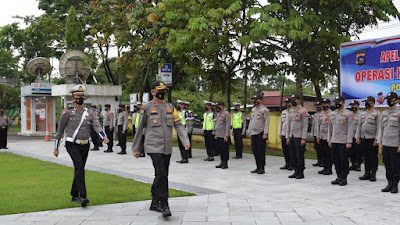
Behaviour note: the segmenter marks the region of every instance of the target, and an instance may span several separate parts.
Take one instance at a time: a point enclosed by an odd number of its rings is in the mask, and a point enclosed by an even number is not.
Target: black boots
[[[384,189],[381,189],[382,192],[390,192],[392,190],[393,182],[394,181],[390,180],[389,179],[388,184]]]
[[[220,164],[216,166],[216,168],[227,169],[228,168],[228,164],[227,161],[221,161],[221,163]]]
[[[339,183],[339,186],[343,186],[347,185],[347,176],[342,176],[342,177]]]
[[[391,193],[398,193],[398,185],[399,181],[393,181],[391,191]]]
[[[375,182],[377,180],[376,177],[376,171],[371,171],[369,179],[370,181]]]
[[[116,154],[122,154],[120,155],[125,154],[127,153],[125,152],[127,151],[123,150],[120,152]]]
[[[188,159],[183,159],[179,161],[175,161],[178,163],[185,164],[183,163],[188,163],[189,162]]]
[[[287,164],[285,164],[285,166],[279,168],[282,170],[284,170],[289,169],[289,165]]]
[[[357,165],[353,164],[349,167],[349,170],[356,170],[356,166]]]
[[[292,175],[288,176],[290,178],[296,178],[299,172],[296,170],[295,171]]]
[[[304,177],[304,171],[302,170],[300,170],[296,176],[295,179],[303,179]]]
[[[330,183],[333,185],[338,185],[340,183],[341,179],[341,178],[339,175],[335,180]]]
[[[258,166],[257,168],[249,172],[254,173],[258,173],[259,169]]]
[[[157,211],[162,213],[162,217],[167,217],[172,215],[170,210],[169,207],[168,202],[162,202],[158,205],[160,206],[158,207]]]
[[[81,207],[85,207],[89,204],[89,200],[85,197],[83,199],[82,197]]]
[[[369,180],[370,178],[370,172],[369,171],[365,171],[365,174],[362,176],[358,178],[361,180]]]
[[[260,167],[258,170],[257,174],[265,174],[265,171],[264,167]]]

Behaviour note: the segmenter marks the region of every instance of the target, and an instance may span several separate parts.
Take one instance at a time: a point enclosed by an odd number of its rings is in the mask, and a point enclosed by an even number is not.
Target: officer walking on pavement
[[[357,131],[356,136],[356,141],[360,146],[362,153],[362,157],[359,161],[361,162],[364,158],[365,174],[358,178],[361,180],[369,180],[373,182],[376,181],[376,174],[378,167],[378,154],[379,148],[378,139],[379,129],[381,121],[381,113],[375,109],[375,98],[369,95],[364,101],[367,110],[363,113],[359,122]]]
[[[235,159],[240,159],[242,158],[243,148],[243,136],[245,136],[246,128],[246,115],[244,112],[240,111],[240,103],[235,102],[233,103],[235,112],[232,115],[232,124],[234,140],[235,144],[236,156],[232,157]]]
[[[99,147],[100,143],[99,143],[100,141],[98,136],[92,125],[90,129],[90,133],[92,141],[92,142],[94,146],[92,149],[89,150],[93,151],[99,151]],[[97,106],[95,105],[91,105],[91,109],[92,113],[96,116],[98,121],[99,121],[100,126],[101,126],[99,118],[100,118],[96,110]]]
[[[305,108],[300,105],[300,95],[295,94],[291,97],[293,108],[289,112],[286,134],[286,141],[289,146],[294,167],[295,171],[289,178],[303,179],[304,177],[305,162],[304,157],[306,141],[307,137],[308,119],[308,114]]]
[[[349,156],[352,164],[349,168],[349,170],[352,170],[361,171],[362,156],[361,153],[360,145],[356,140],[356,136],[359,124],[360,121],[364,112],[360,111],[359,106],[361,105],[360,104],[357,100],[353,100],[350,104],[351,108],[352,113],[353,111],[354,119],[353,140],[352,147],[350,151],[350,155]]]
[[[337,96],[335,99],[336,110],[335,114],[331,116],[328,132],[328,144],[331,149],[333,162],[334,163],[337,176],[337,179],[331,182],[330,184],[343,186],[347,185],[347,178],[349,171],[349,163],[348,158],[349,152],[352,146],[353,138],[354,121],[354,117],[353,113],[348,110],[344,108],[345,98],[342,96]]]
[[[87,195],[85,181],[85,171],[84,169],[88,155],[90,145],[89,140],[91,124],[97,133],[104,141],[104,143],[108,143],[109,141],[98,121],[96,114],[84,107],[84,96],[86,88],[82,85],[75,85],[70,91],[72,94],[72,100],[74,103],[74,107],[70,109],[66,109],[62,112],[58,129],[55,138],[54,156],[58,157],[59,151],[60,140],[65,129],[67,129],[66,134],[66,148],[73,162],[75,170],[74,173],[74,178],[71,190],[72,201],[80,203],[82,207],[86,207],[89,202]]]
[[[229,153],[230,135],[231,119],[230,114],[226,109],[225,111],[225,106],[223,102],[219,101],[216,105],[217,115],[216,122],[215,120],[214,130],[216,142],[216,147],[221,157],[221,162],[220,164],[216,166],[216,168],[227,169],[228,167]]]
[[[128,115],[126,111],[125,110],[125,105],[120,104],[118,112],[119,112],[117,119],[118,119],[117,123],[118,129],[118,138],[121,148],[121,152],[117,153],[120,154],[126,154],[126,133],[127,129]]]
[[[382,145],[383,163],[384,162],[386,173],[386,178],[388,181],[388,185],[380,191],[385,192],[398,193],[398,185],[400,178],[400,135],[399,137],[400,129],[400,110],[396,108],[398,98],[397,94],[393,92],[389,92],[386,97],[387,103],[389,108],[382,113],[381,120],[379,127],[378,143]]]
[[[213,135],[212,134],[214,127],[214,113],[212,110],[211,102],[205,101],[204,100],[205,108],[206,112],[203,115],[203,132],[204,140],[207,152],[207,158],[204,159],[204,161],[214,161],[214,151],[215,139]]]
[[[8,129],[10,125],[9,121],[6,115],[5,114],[3,109],[0,109],[0,149],[8,149],[7,146],[7,135]]]
[[[192,135],[194,123],[194,116],[195,118],[194,112],[190,110],[190,102],[184,102],[184,106],[186,111],[185,115],[186,123],[186,129],[188,133],[188,137],[190,142],[191,147],[192,145]],[[190,147],[188,151],[188,158],[192,158],[192,148]]]
[[[317,141],[320,145],[321,159],[324,169],[319,171],[318,170],[318,174],[329,175],[333,174],[332,173],[332,163],[333,165],[332,158],[331,149],[328,145],[328,132],[330,119],[334,114],[336,112],[332,112],[330,108],[331,108],[331,103],[330,99],[326,98],[322,100],[322,114],[319,118],[319,122],[317,128]]]
[[[262,97],[263,96],[259,95],[252,98],[254,102],[254,106],[251,112],[250,120],[249,125],[249,137],[251,138],[251,142],[253,154],[255,158],[256,165],[256,169],[252,170],[251,173],[264,174],[265,172],[265,164],[266,142],[268,138],[269,130],[269,110],[262,103]]]
[[[180,120],[182,124],[185,128],[186,130],[186,118],[185,116],[186,112],[184,102],[181,100],[177,100],[177,102],[179,109],[178,114],[180,118]],[[185,148],[178,135],[177,139],[181,155],[181,160],[175,162],[180,163],[188,163],[188,152]]]
[[[319,120],[322,114],[321,109],[322,111],[321,102],[319,101],[317,101],[315,105],[317,110],[317,112],[312,116],[312,120],[311,135],[313,137],[314,143],[314,148],[316,152],[317,156],[317,163],[314,163],[313,166],[323,166],[323,164],[321,159],[322,153],[321,155],[321,150],[320,145],[317,140],[317,135]]]
[[[114,122],[114,114],[111,110],[111,105],[109,104],[105,104],[105,108],[106,114],[104,120],[104,127],[107,137],[109,137],[109,143],[107,143],[107,150],[103,151],[107,153],[112,152],[113,152],[112,147],[113,149],[113,140]]]
[[[140,150],[143,146],[148,155],[151,157],[155,171],[155,178],[151,189],[152,199],[150,210],[153,210],[161,212],[163,217],[171,216],[171,214],[168,203],[168,199],[169,195],[168,190],[168,176],[170,160],[172,152],[172,127],[174,127],[183,143],[187,151],[190,146],[186,131],[180,120],[181,120],[177,111],[172,104],[163,101],[167,88],[162,81],[154,81],[151,86],[151,93],[154,98],[141,109],[138,129],[141,130],[146,129],[146,139],[142,143],[143,137],[140,132],[137,132],[135,136],[132,148],[134,157],[138,158],[140,154]]]
[[[281,140],[282,149],[284,154],[285,161],[285,165],[279,169],[285,170],[285,169],[289,170],[293,170],[293,166],[290,158],[290,154],[289,147],[286,143],[286,133],[288,117],[289,112],[292,107],[291,100],[289,99],[285,99],[286,109],[282,111],[280,120],[279,131],[279,137]]]

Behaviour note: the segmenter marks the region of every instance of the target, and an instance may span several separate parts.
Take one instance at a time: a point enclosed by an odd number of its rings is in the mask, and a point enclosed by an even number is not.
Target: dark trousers
[[[125,152],[126,150],[126,134],[127,133],[123,134],[122,135],[123,125],[118,125],[118,140],[121,147],[122,152]]]
[[[322,157],[320,156],[322,156],[320,144],[318,144],[317,139],[316,135],[315,137],[314,135],[314,148],[316,152],[317,156],[317,161],[320,163],[322,163],[322,159],[321,159]]]
[[[229,140],[226,142],[225,143],[224,138],[217,138],[216,141],[216,150],[217,148],[221,158],[221,162],[227,164],[227,162],[229,159],[229,145],[230,141]]]
[[[214,157],[215,143],[215,139],[213,135],[211,130],[204,130],[204,136],[205,144],[207,152],[208,157]]]
[[[66,142],[66,148],[73,162],[74,166],[74,178],[71,190],[71,196],[76,197],[80,197],[84,198],[87,196],[85,182],[85,165],[87,160],[90,144],[83,145],[75,144],[77,143]]]
[[[100,145],[100,138],[99,136],[94,129],[93,126],[90,126],[90,133],[93,144],[95,149],[98,149]]]
[[[382,148],[383,160],[385,167],[387,180],[396,182],[397,183],[400,179],[400,153],[398,152],[397,151],[397,147],[391,147],[383,146]]]
[[[324,140],[320,139],[320,143],[321,157],[323,165],[325,170],[332,170],[332,166],[333,162],[332,161],[332,157],[331,148],[329,148],[327,140]]]
[[[285,164],[288,165],[288,166],[293,168],[293,165],[290,159],[290,154],[289,147],[286,142],[286,137],[284,136],[283,135],[281,141],[282,145],[282,149],[284,154],[285,162]]]
[[[242,128],[238,128],[240,129],[233,129],[234,140],[235,144],[236,156],[241,157],[242,157],[243,149],[243,143]]]
[[[266,143],[266,139],[263,139],[263,132],[259,133],[261,134],[253,135],[251,135],[251,139],[252,151],[255,158],[257,169],[262,169],[264,168],[266,163],[265,162]]]
[[[372,171],[376,172],[378,168],[378,151],[379,147],[377,146],[373,146],[373,143],[375,139],[361,139],[360,147],[361,149],[362,154],[362,158],[364,159],[365,172],[368,173]]]
[[[171,155],[167,155],[159,153],[149,153],[149,154],[152,160],[153,165],[155,172],[155,176],[152,187],[151,186],[151,191],[153,199],[154,200],[162,202],[167,202],[168,200],[169,195],[168,186],[168,181],[169,167]]]
[[[304,171],[305,167],[304,152],[305,154],[305,145],[301,145],[301,138],[297,138],[291,137],[290,140],[289,146],[291,154],[291,156],[295,171],[297,172]]]
[[[191,159],[192,155],[192,133],[189,134],[188,132],[188,138],[190,143],[190,147],[188,151],[188,157],[190,157]]]
[[[132,127],[133,135],[133,139],[135,137],[136,133],[136,129],[134,125]]]
[[[337,175],[343,178],[347,178],[347,176],[349,172],[349,163],[348,161],[349,149],[346,149],[346,144],[336,143],[332,143],[331,149],[332,153],[332,157],[335,168]]]
[[[5,128],[0,128],[0,147],[2,148],[6,148],[7,146],[7,127]]]
[[[352,165],[360,166],[362,162],[362,155],[360,146],[361,145],[356,143],[356,139],[354,137],[353,140],[352,147],[349,154],[349,155]]]
[[[188,160],[188,152],[189,151],[185,150],[184,146],[179,137],[179,134],[177,138],[180,151],[182,159]]]
[[[110,127],[109,126],[105,126],[105,132],[109,140],[109,143],[107,143],[108,148],[106,149],[108,150],[112,150],[113,144],[113,131],[110,131]]]

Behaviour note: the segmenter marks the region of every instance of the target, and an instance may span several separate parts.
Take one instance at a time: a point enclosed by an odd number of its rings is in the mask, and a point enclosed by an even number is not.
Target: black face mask
[[[235,111],[238,112],[239,110],[240,109],[236,109],[235,107]]]
[[[396,99],[391,98],[387,98],[387,102],[389,107],[393,107],[392,106],[396,105]]]
[[[359,109],[356,107],[351,107],[351,111],[355,112],[356,111]]]
[[[293,107],[295,107],[297,104],[297,102],[295,101],[292,102]]]
[[[329,106],[322,106],[323,111],[324,110],[328,110]]]
[[[216,109],[217,112],[220,112],[221,110],[220,106],[219,108],[218,106]]]
[[[365,104],[365,106],[367,109],[372,107],[372,104],[368,102],[368,103]]]
[[[119,114],[121,111],[122,113],[122,109],[118,109]]]
[[[319,106],[317,107],[316,108],[318,112],[321,111],[322,108]]]
[[[165,96],[166,93],[164,92],[157,92],[156,95],[157,98],[161,100],[163,100]]]
[[[84,103],[84,98],[76,98],[76,104],[81,105]]]
[[[342,104],[336,104],[336,109],[338,109],[342,107]]]
[[[260,105],[260,102],[259,101],[255,101],[254,104],[256,106]]]
[[[187,108],[188,107],[184,107],[182,108],[186,110]]]

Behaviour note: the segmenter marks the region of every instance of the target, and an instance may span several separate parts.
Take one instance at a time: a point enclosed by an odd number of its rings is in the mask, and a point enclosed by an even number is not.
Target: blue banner
[[[399,94],[400,90],[400,57],[399,53],[400,45],[400,35],[386,38],[362,41],[344,43],[341,45],[340,58],[341,93],[346,99],[347,104],[351,100],[362,100],[369,96],[375,97],[376,101],[376,106],[386,107],[387,105],[384,98],[387,94],[387,93],[392,91]]]

